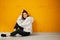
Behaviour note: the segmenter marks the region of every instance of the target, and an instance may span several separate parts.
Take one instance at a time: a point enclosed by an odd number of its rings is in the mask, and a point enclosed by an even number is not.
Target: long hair
[[[27,19],[23,17],[23,13],[26,13],[28,18],[29,16],[29,15],[27,11],[25,10],[23,10],[22,15],[22,20],[23,20]]]

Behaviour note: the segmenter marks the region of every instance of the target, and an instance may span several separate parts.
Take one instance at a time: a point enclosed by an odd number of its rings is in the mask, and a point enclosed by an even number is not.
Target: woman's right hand
[[[16,29],[13,30],[16,31]]]

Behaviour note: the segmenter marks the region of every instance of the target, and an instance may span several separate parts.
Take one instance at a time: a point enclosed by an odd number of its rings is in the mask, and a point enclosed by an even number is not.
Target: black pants
[[[30,34],[30,32],[26,32],[22,30],[25,28],[23,28],[16,23],[15,27],[13,28],[17,30],[13,32],[9,35],[12,36],[16,36],[14,35],[19,34],[23,36],[29,36]],[[19,29],[18,30],[18,28],[19,28]]]
[[[13,28],[17,30],[18,30],[18,28],[21,30],[25,29],[24,28],[20,26],[16,23],[15,27]]]

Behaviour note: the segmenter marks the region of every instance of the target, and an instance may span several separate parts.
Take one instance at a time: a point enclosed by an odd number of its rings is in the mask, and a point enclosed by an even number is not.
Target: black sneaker
[[[6,34],[1,34],[1,37],[6,37]]]

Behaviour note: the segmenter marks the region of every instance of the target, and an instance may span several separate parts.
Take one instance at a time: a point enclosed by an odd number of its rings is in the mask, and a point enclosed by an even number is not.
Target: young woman
[[[16,34],[20,34],[22,36],[30,36],[28,35],[32,34],[32,24],[34,20],[33,17],[30,16],[26,10],[23,10],[22,14],[18,17],[16,24],[14,28],[15,31],[10,34],[10,36],[15,36]]]

